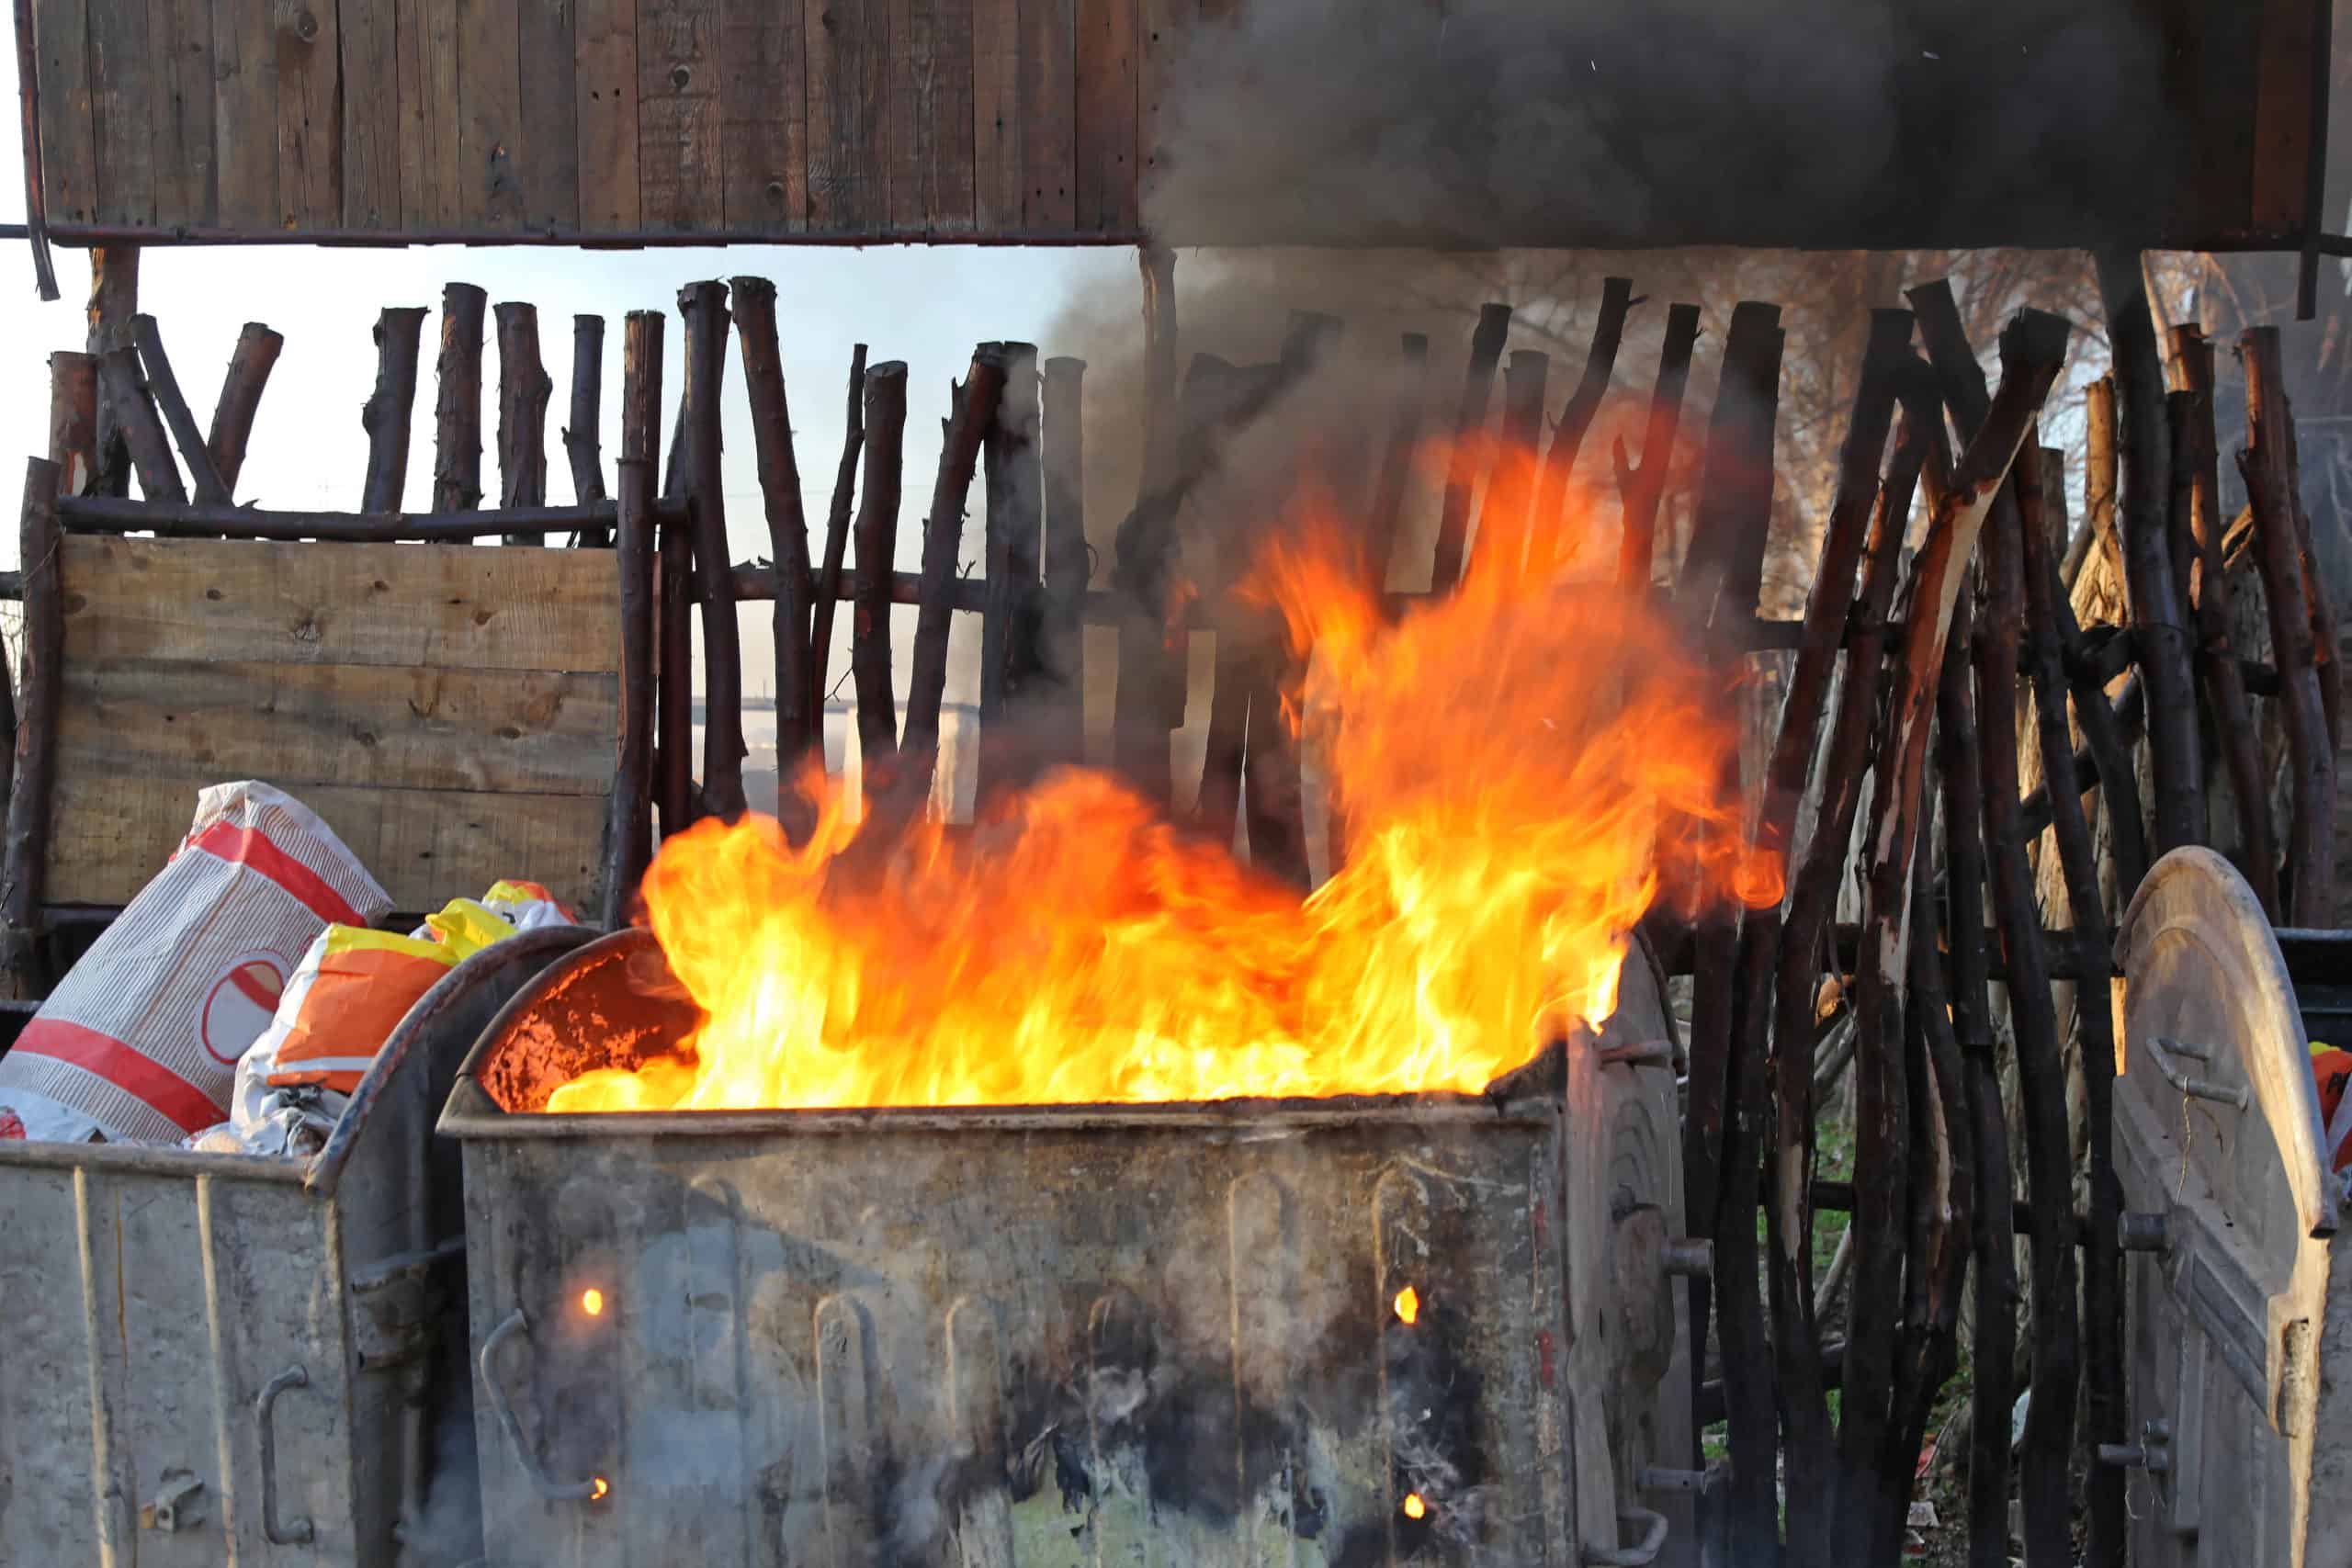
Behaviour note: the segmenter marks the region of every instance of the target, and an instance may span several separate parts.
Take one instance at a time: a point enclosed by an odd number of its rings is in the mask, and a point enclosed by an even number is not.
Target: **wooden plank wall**
[[[1172,50],[1176,34],[1143,28],[1140,6],[1164,16],[1183,0],[35,0],[48,213],[55,227],[127,224],[200,231],[410,235],[662,235],[1082,238],[1138,229],[1139,104],[1150,39]]]
[[[119,905],[136,892],[181,842],[203,785],[248,776],[277,784],[321,813],[406,911],[432,908],[509,875],[541,880],[576,908],[595,908],[600,847],[616,757],[618,704],[617,577],[613,552],[152,540],[71,536],[61,561],[66,612],[64,691],[47,894],[53,902]]]
[[[1247,0],[33,0],[47,215],[58,233],[149,226],[226,239],[258,234],[414,238],[1030,239],[1044,242],[1138,237],[1171,70],[1195,28],[1232,17]],[[2186,143],[2177,193],[2157,193],[2165,243],[2218,246],[2289,239],[2303,219],[2313,141],[2315,0],[2147,0],[2160,22],[2171,134]],[[2055,243],[2050,235],[1978,233],[1896,235],[1881,230],[1745,235],[1709,231],[1702,203],[1665,201],[1656,243]],[[1522,243],[1565,243],[1580,231],[1573,201],[1564,198],[1562,227]],[[2007,0],[1996,20],[2042,28],[2033,0]],[[1269,236],[1188,232],[1166,237],[1189,244]],[[1799,19],[1815,0],[1772,0]]]

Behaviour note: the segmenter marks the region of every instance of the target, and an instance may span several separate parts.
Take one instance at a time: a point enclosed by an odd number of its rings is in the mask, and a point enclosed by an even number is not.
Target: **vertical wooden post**
[[[2157,856],[2183,844],[2204,842],[2207,837],[2201,745],[2180,583],[2176,581],[2167,520],[2170,455],[2163,375],[2142,270],[2136,253],[2101,251],[2098,264],[2114,355],[2121,415],[2123,545],[2135,649],[2148,688],[2148,731],[2155,807],[2154,852]]]
[[[604,319],[596,314],[582,313],[574,316],[574,340],[569,416],[560,436],[568,457],[577,503],[584,505],[605,500],[606,491],[601,464],[601,400]],[[601,525],[582,526],[577,542],[583,547],[603,547],[609,540]]]
[[[227,368],[208,434],[208,447],[224,489],[233,496],[245,457],[259,403],[283,344],[283,336],[261,322],[247,322],[243,329]]]
[[[1649,410],[1639,468],[1633,466],[1622,437],[1614,443],[1612,456],[1623,517],[1619,562],[1619,581],[1626,590],[1647,593],[1654,586],[1656,518],[1671,465],[1692,353],[1699,333],[1700,309],[1691,303],[1670,306],[1664,332],[1659,368]]]
[[[1001,343],[985,343],[977,346],[965,382],[957,389],[954,413],[948,423],[925,529],[918,595],[918,623],[910,663],[908,709],[902,741],[902,773],[898,790],[897,810],[911,818],[931,792],[937,758],[956,562],[962,532],[964,502],[972,482],[984,434],[993,420],[1005,385],[1009,352]]]
[[[1780,307],[1763,302],[1744,300],[1735,307],[1724,345],[1722,374],[1710,424],[1705,463],[1689,549],[1675,594],[1676,604],[1692,626],[1701,627],[1755,614],[1770,513],[1774,424],[1784,332],[1779,327]]]
[[[1064,355],[1045,361],[1043,392],[1043,446],[1045,601],[1040,651],[1050,712],[1044,717],[1046,754],[1049,761],[1077,766],[1085,761],[1085,690],[1083,605],[1091,572],[1084,524],[1082,389],[1086,362]]]
[[[729,316],[726,285],[714,280],[689,284],[680,291],[679,303],[685,323],[684,373],[688,485],[705,658],[704,803],[707,810],[731,822],[746,809],[741,776],[745,748],[741,714],[741,664],[737,614],[731,588],[721,460],[721,393]]]
[[[43,988],[39,948],[43,928],[42,903],[55,764],[55,740],[61,698],[63,612],[58,550],[62,537],[55,513],[60,479],[58,468],[42,457],[28,459],[19,523],[24,599],[23,699],[7,813],[5,850],[0,850],[0,984],[15,999],[34,997]]]
[[[809,672],[812,578],[806,514],[791,427],[775,314],[775,286],[768,279],[741,276],[731,280],[732,298],[755,444],[756,462],[776,585],[772,613],[778,762],[777,814],[793,841],[800,842],[814,827],[814,813],[799,792],[800,775],[812,751],[822,764],[821,715],[810,708],[815,683]]]
[[[547,492],[546,414],[553,385],[542,364],[536,306],[510,300],[494,308],[501,362],[498,438],[502,506],[510,508],[544,505]],[[507,534],[503,541],[510,546],[537,546],[544,543],[543,534]]]
[[[1534,525],[1532,516],[1545,409],[1549,355],[1535,350],[1513,350],[1504,368],[1504,398],[1499,448],[1470,547],[1472,562],[1515,575],[1527,570],[1530,539]]]
[[[1507,338],[1512,311],[1509,305],[1491,302],[1481,307],[1453,434],[1433,563],[1432,592],[1444,593],[1457,584],[1462,572],[1472,495],[1490,451],[1485,428],[1495,370]]]
[[[452,283],[444,287],[436,412],[436,453],[432,510],[441,513],[472,510],[481,501],[481,359],[487,292],[470,284]]]
[[[1581,541],[1563,538],[1569,481],[1581,447],[1611,381],[1626,321],[1633,304],[1631,278],[1615,276],[1604,278],[1603,294],[1587,360],[1579,383],[1562,412],[1544,454],[1533,503],[1529,557],[1533,570],[1546,573],[1557,564],[1564,549],[1572,552]]]
[[[869,816],[895,786],[899,721],[891,671],[891,588],[900,507],[908,367],[893,360],[867,367],[863,378],[864,423],[866,434],[864,473],[855,522],[852,660],[861,763],[861,806]]]
[[[397,513],[405,489],[423,324],[427,310],[422,307],[385,307],[373,330],[379,362],[375,388],[362,408],[361,423],[369,439],[369,454],[363,487],[361,511],[377,513]]]
[[[977,794],[980,810],[1026,782],[1037,773],[1036,738],[1021,732],[1010,711],[1037,678],[1044,498],[1037,348],[1033,344],[1005,343],[1006,382],[983,445],[986,582],[981,641],[980,708],[981,740]]]
[[[61,495],[87,494],[96,476],[96,363],[90,354],[62,350],[49,356],[51,384],[49,459],[58,468]]]
[[[187,468],[196,501],[206,503],[227,503],[231,499],[178,383],[163,344],[158,324],[152,316],[142,313],[133,316],[132,335],[147,385]]]
[[[651,510],[661,430],[662,314],[655,310],[630,311],[624,320],[620,511],[616,529],[622,628],[622,713],[612,848],[616,876],[607,882],[606,924],[616,927],[626,916],[651,854],[651,810],[655,791],[657,730],[662,721],[660,706],[656,550],[658,531]],[[642,495],[632,496],[631,483],[641,482]]]
[[[615,536],[619,581],[622,695],[616,773],[610,802],[603,922],[607,929],[617,929],[628,918],[651,852],[650,803],[654,695],[653,685],[653,463],[646,457],[623,458],[619,466],[618,512]]]
[[[2239,349],[2245,371],[2249,440],[2236,458],[2253,507],[2256,561],[2262,574],[2283,704],[2292,790],[2282,893],[2287,922],[2296,926],[2327,927],[2335,924],[2333,832],[2335,815],[2335,768],[2317,665],[2304,565],[2294,519],[2298,501],[2290,406],[2282,384],[2277,328],[2257,328],[2243,334]]]
[[[1365,552],[1365,588],[1377,604],[1385,593],[1401,521],[1404,498],[1412,473],[1427,398],[1428,337],[1419,333],[1402,334],[1402,357],[1395,417],[1385,451],[1366,525]]]
[[[1114,761],[1118,771],[1148,799],[1166,808],[1172,795],[1170,732],[1182,725],[1187,639],[1181,626],[1171,626],[1165,560],[1132,562],[1129,602],[1122,604],[1114,701]],[[1169,492],[1176,479],[1179,416],[1177,377],[1178,322],[1173,252],[1163,246],[1148,244],[1139,251],[1145,334],[1145,457],[1138,486],[1137,513]]]
[[[867,344],[854,344],[848,380],[843,446],[829,508],[823,558],[813,583],[809,664],[811,685],[808,709],[822,744],[829,661],[849,538],[858,465],[865,441],[864,385],[867,368]]]
[[[2268,778],[2261,761],[2260,742],[2231,631],[2235,618],[2222,542],[2226,521],[2221,514],[2212,345],[2196,323],[2186,323],[2174,330],[2175,358],[2182,369],[2186,391],[2172,395],[2178,404],[2173,462],[2177,473],[2186,471],[2189,483],[2189,533],[2195,558],[2193,608],[2198,625],[2198,670],[2211,706],[2213,725],[2234,802],[2240,831],[2240,861],[2267,916],[2276,922],[2283,918],[2278,878],[2277,841],[2270,820]]]
[[[129,451],[145,500],[183,505],[187,499],[168,439],[152,398],[134,346],[110,350],[98,356],[102,417],[110,409],[118,434]]]
[[[87,309],[87,352],[101,361],[107,353],[132,345],[131,321],[138,310],[140,249],[133,244],[95,246],[88,252],[93,274]],[[133,464],[111,392],[101,383],[97,412],[97,469],[93,494],[128,496]]]

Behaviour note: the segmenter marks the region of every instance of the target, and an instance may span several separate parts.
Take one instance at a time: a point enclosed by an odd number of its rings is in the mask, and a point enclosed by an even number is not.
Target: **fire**
[[[1172,824],[1108,775],[1065,770],[968,833],[921,822],[882,855],[861,842],[838,785],[814,771],[803,784],[819,807],[814,835],[795,848],[772,818],[705,822],[664,843],[643,887],[650,922],[673,973],[707,1015],[684,1052],[633,1070],[593,1070],[554,1092],[549,1111],[1165,1101],[1478,1090],[1573,1021],[1606,1019],[1633,928],[1658,891],[1657,866],[1698,867],[1714,896],[1777,901],[1778,859],[1742,847],[1737,805],[1718,795],[1735,739],[1723,688],[1651,613],[1605,587],[1536,581],[1502,549],[1478,556],[1458,592],[1389,620],[1344,549],[1295,545],[1270,552],[1252,581],[1313,657],[1294,715],[1321,749],[1347,837],[1345,864],[1306,895],[1237,863],[1217,835]],[[1341,538],[1329,524],[1293,536]]]
[[[1426,1504],[1418,1493],[1407,1495],[1403,1502],[1402,1510],[1408,1518],[1418,1520],[1423,1517],[1426,1512]]]
[[[1419,1308],[1419,1303],[1417,1291],[1408,1284],[1397,1293],[1393,1303],[1396,1317],[1407,1325],[1412,1325],[1417,1320]]]
[[[592,1317],[601,1315],[605,1307],[604,1296],[600,1290],[592,1287],[584,1291],[581,1298],[581,1305],[584,1314]]]
[[[599,1476],[592,1478],[592,1490],[591,1500],[600,1500],[608,1495],[609,1487],[605,1478]]]

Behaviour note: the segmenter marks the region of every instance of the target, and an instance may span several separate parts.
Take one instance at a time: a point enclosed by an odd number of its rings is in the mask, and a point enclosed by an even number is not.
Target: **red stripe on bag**
[[[83,1069],[142,1101],[152,1110],[192,1134],[223,1121],[226,1111],[202,1091],[168,1068],[114,1038],[70,1021],[52,1018],[38,1018],[28,1023],[13,1047],[15,1052],[55,1059]]]
[[[214,823],[193,840],[193,847],[228,863],[251,865],[300,901],[325,923],[364,927],[368,924],[339,893],[312,869],[288,854],[260,832],[223,821]]]

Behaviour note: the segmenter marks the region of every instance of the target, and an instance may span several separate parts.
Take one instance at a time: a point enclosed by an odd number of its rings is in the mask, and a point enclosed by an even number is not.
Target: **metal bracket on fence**
[[[2119,1243],[2123,1251],[2165,1252],[2171,1249],[2171,1215],[2165,1212],[2128,1212],[2120,1214]]]
[[[1726,1468],[1720,1461],[1702,1470],[1681,1469],[1645,1465],[1636,1474],[1635,1490],[1645,1493],[1685,1493],[1703,1495],[1713,1491],[1727,1472]]]
[[[1642,1529],[1641,1539],[1634,1545],[1611,1549],[1585,1548],[1581,1554],[1582,1568],[1649,1568],[1663,1551],[1669,1525],[1665,1516],[1646,1509],[1627,1508],[1620,1513],[1621,1529],[1631,1525]]]
[[[2209,1066],[2212,1055],[2209,1049],[2162,1037],[2149,1037],[2150,1056],[2167,1083],[2184,1095],[2230,1105],[2243,1112],[2250,1103],[2250,1092],[2245,1087],[2229,1088],[2208,1079],[2190,1076],[2173,1059],[2176,1055]]]
[[[1713,1241],[1705,1238],[1684,1237],[1667,1241],[1662,1246],[1663,1267],[1668,1275],[1693,1278],[1712,1278],[1714,1264]]]
[[[479,1371],[514,1457],[542,1499],[549,1501],[589,1501],[604,1497],[609,1488],[600,1476],[575,1483],[557,1483],[546,1476],[530,1452],[504,1384],[494,1370],[495,1357],[507,1339],[519,1333],[527,1337],[528,1325],[525,1312],[518,1307],[486,1337],[479,1356]]]
[[[2141,1443],[2132,1445],[2100,1444],[2096,1450],[2098,1462],[2114,1467],[2144,1469],[2154,1475],[2164,1475],[2171,1470],[2171,1429],[2167,1421],[2151,1420],[2143,1424]]]

